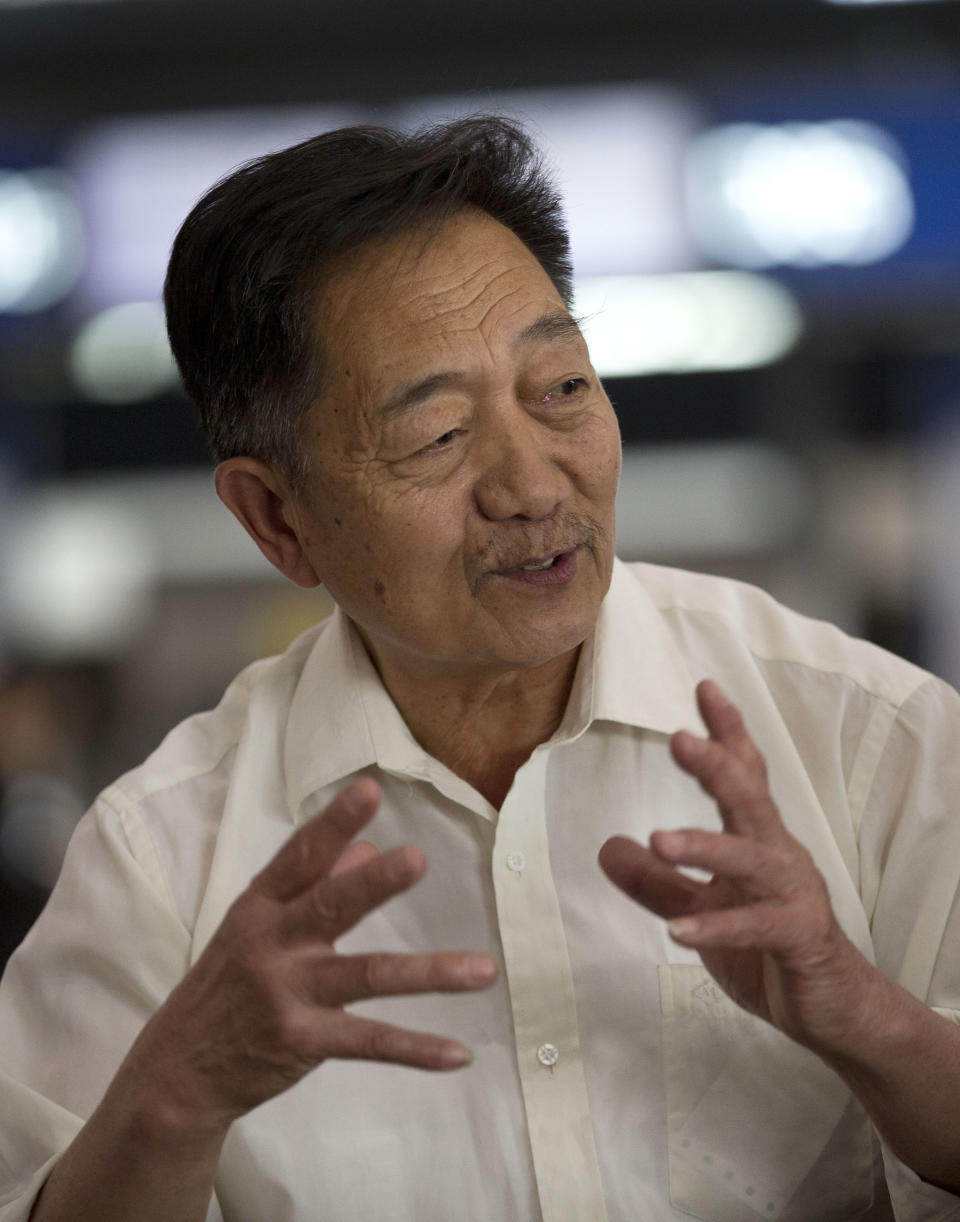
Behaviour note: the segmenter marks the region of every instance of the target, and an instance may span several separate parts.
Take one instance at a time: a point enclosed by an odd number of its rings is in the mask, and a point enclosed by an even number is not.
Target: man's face
[[[613,411],[589,361],[586,345],[546,273],[516,235],[485,214],[473,210],[458,214],[429,238],[419,233],[363,248],[325,291],[317,321],[328,376],[320,400],[307,417],[304,434],[311,479],[297,502],[297,529],[312,568],[344,611],[359,625],[376,658],[423,670],[458,668],[492,673],[543,664],[574,651],[591,631],[610,580],[614,542],[614,502],[620,463],[619,433]]]

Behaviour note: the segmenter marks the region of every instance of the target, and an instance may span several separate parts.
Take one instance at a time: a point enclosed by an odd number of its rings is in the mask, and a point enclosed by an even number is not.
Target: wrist
[[[163,1072],[147,1058],[140,1058],[135,1044],[110,1086],[104,1100],[137,1141],[157,1150],[166,1149],[172,1153],[192,1150],[200,1157],[207,1150],[219,1151],[234,1117],[205,1103],[198,1092],[190,1088],[182,1073]]]
[[[811,1048],[855,1090],[878,1089],[889,1082],[890,1068],[910,1059],[911,1052],[923,1038],[927,1022],[936,1016],[851,947],[859,962],[846,978],[842,994],[846,1021],[836,1023],[830,1037],[819,1041]]]

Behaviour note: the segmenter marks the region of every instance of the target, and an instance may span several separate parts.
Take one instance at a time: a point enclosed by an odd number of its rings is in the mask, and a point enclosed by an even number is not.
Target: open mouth
[[[575,546],[567,551],[552,554],[544,558],[530,558],[519,564],[498,570],[499,577],[534,586],[561,586],[572,580],[577,570],[577,550]]]

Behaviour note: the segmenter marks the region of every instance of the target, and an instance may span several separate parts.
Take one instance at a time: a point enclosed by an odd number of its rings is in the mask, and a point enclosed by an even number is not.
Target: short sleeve
[[[960,1024],[960,696],[945,684],[932,678],[919,687],[899,708],[879,753],[860,822],[861,865],[864,885],[874,897],[871,925],[877,963],[881,970],[949,1021]],[[939,1222],[960,1218],[960,1198],[925,1183],[885,1149],[884,1158],[889,1191],[898,1222]]]
[[[0,985],[0,1222],[24,1221],[50,1168],[95,1108],[137,1034],[185,972],[191,938],[181,922],[137,811],[115,791],[101,798],[77,826],[57,884],[44,912],[9,962]]]

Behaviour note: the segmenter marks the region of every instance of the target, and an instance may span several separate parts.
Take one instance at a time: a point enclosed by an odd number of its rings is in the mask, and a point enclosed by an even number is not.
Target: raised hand
[[[856,1027],[869,1020],[862,1004],[878,973],[845,936],[834,916],[824,880],[806,849],[787,831],[769,791],[765,761],[747,732],[740,715],[716,684],[706,680],[697,687],[698,704],[710,737],[706,740],[684,731],[674,734],[670,748],[677,764],[696,779],[717,804],[723,831],[694,829],[653,832],[648,849],[625,837],[612,837],[602,848],[599,862],[612,881],[647,909],[668,919],[671,936],[680,944],[697,949],[708,971],[735,1001],[817,1052],[843,1054],[856,1038]],[[695,880],[679,871],[679,866],[698,867],[713,875],[708,883]]]
[[[486,954],[450,953],[340,955],[334,942],[378,906],[414,885],[426,871],[426,858],[411,845],[383,853],[353,838],[374,817],[380,792],[372,780],[359,780],[344,790],[323,812],[297,831],[234,903],[198,961],[141,1033],[120,1075],[133,1072],[149,1097],[148,1110],[162,1115],[162,1124],[178,1130],[215,1131],[287,1088],[329,1057],[381,1060],[434,1070],[458,1068],[470,1062],[470,1051],[451,1038],[416,1032],[353,1015],[343,1008],[354,1001],[380,996],[480,989],[497,979],[497,963]]]

